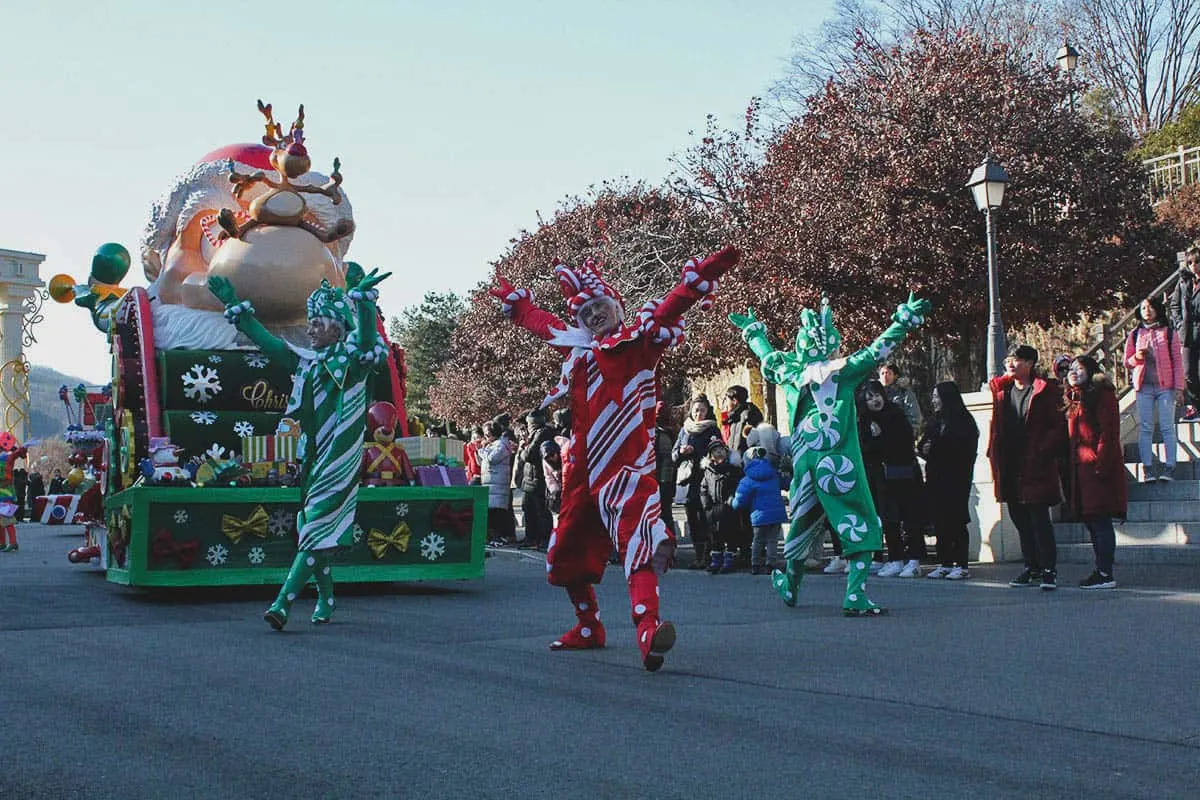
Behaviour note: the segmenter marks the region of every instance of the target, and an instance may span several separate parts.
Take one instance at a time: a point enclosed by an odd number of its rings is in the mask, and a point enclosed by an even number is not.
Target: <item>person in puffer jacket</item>
[[[781,492],[781,477],[777,468],[772,465],[769,452],[763,446],[754,446],[747,449],[745,456],[745,475],[738,484],[732,503],[735,509],[749,508],[753,535],[751,547],[751,573],[755,575],[769,574],[773,568],[783,523],[787,521],[787,513]]]
[[[765,457],[769,462],[779,473],[781,481],[790,480],[791,472],[790,445],[790,437],[783,437],[774,425],[765,421],[755,426],[746,436],[747,448],[758,447],[765,449]]]
[[[711,536],[712,547],[710,564],[707,569],[710,574],[734,572],[738,538],[742,528],[741,516],[731,504],[737,487],[743,475],[742,470],[731,462],[729,449],[718,437],[709,443],[707,458],[703,460],[703,476],[700,489],[701,503]]]
[[[488,487],[488,529],[489,541],[501,544],[516,544],[515,520],[510,501],[511,496],[512,458],[516,450],[516,444],[498,420],[492,420],[485,427],[485,443],[479,452],[482,484]]]

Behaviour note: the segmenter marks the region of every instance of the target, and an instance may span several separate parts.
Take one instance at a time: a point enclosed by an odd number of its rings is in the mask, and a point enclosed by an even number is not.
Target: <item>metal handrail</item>
[[[1200,182],[1200,146],[1185,148],[1181,146],[1174,152],[1152,158],[1143,160],[1142,164],[1147,173],[1147,189],[1150,200],[1155,204],[1164,200],[1172,193],[1182,187],[1192,183]]]
[[[1085,351],[1084,355],[1102,360],[1112,352],[1108,345],[1114,340],[1112,334],[1119,332],[1119,337],[1115,341],[1123,343],[1132,327],[1128,324],[1136,318],[1137,305],[1112,324],[1106,325],[1099,341]],[[1182,268],[1173,272],[1146,295],[1150,297],[1164,294],[1178,281]],[[1108,370],[1110,376],[1115,378],[1117,374],[1115,369],[1118,365],[1122,368],[1120,373],[1123,378],[1123,390],[1128,388],[1128,370],[1125,366],[1122,350],[1122,357],[1115,359],[1112,365],[1113,369]],[[1163,320],[1167,324],[1172,324],[1172,320]]]

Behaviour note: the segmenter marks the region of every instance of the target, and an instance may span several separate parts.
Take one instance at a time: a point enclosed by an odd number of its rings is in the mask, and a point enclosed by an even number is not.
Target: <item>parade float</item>
[[[337,160],[329,177],[311,171],[304,139],[303,106],[286,136],[267,105],[258,104],[267,124],[263,144],[233,145],[211,152],[180,177],[153,207],[139,249],[148,287],[121,288],[132,261],[125,247],[106,243],[97,252],[86,282],[62,274],[50,280],[51,298],[85,307],[109,341],[112,357],[111,408],[104,413],[104,525],[97,542],[109,581],[136,586],[193,586],[275,584],[283,580],[296,553],[296,517],[301,499],[298,423],[284,414],[294,381],[288,367],[261,352],[228,323],[207,284],[210,276],[227,278],[272,334],[296,346],[305,346],[306,298],[324,281],[342,288],[354,263],[344,260],[355,226]],[[388,342],[381,314],[376,327],[389,352],[387,368],[369,384],[371,408],[352,543],[334,557],[338,583],[481,578],[485,549],[486,489],[461,485],[462,442],[405,436],[403,351]]]

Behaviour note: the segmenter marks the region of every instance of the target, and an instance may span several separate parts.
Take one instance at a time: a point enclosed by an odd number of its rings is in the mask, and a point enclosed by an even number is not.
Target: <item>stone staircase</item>
[[[1125,465],[1128,478],[1128,517],[1125,523],[1116,523],[1118,564],[1179,564],[1200,566],[1200,423],[1181,422],[1176,425],[1179,442],[1178,460],[1173,482],[1142,483],[1143,471],[1138,452],[1136,416],[1133,412],[1131,392],[1122,399],[1122,432]],[[1060,563],[1090,564],[1094,560],[1087,529],[1080,523],[1062,521],[1055,524]],[[1156,444],[1156,453],[1161,456],[1160,446]],[[1156,432],[1156,442],[1162,437]]]

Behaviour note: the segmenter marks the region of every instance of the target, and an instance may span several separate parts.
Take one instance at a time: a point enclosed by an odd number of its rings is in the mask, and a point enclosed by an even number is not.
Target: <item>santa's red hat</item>
[[[255,169],[270,170],[274,169],[270,162],[270,156],[272,149],[264,145],[256,143],[244,143],[225,146],[211,152],[199,159],[197,163],[220,162],[226,162],[231,159],[237,163],[246,165]]]

